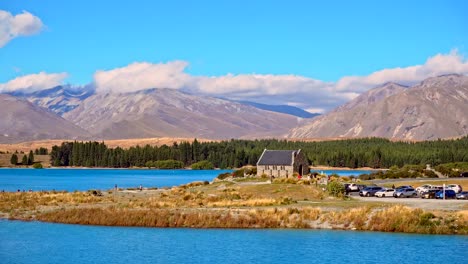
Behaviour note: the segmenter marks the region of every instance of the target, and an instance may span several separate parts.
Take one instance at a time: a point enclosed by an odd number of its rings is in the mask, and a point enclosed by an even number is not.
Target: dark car
[[[463,199],[467,200],[468,198],[468,191],[463,191],[461,192],[456,195],[456,199]]]
[[[455,199],[456,197],[456,192],[453,190],[445,190],[445,199]],[[444,191],[440,191],[436,193],[435,198],[438,199],[443,199],[444,197]]]
[[[367,187],[361,190],[359,193],[360,196],[367,196],[365,197],[375,196],[375,193],[383,189],[382,187],[374,186],[370,186],[372,187]]]
[[[461,174],[460,172],[460,177],[468,177],[468,172],[462,172]]]
[[[434,199],[436,194],[436,193],[440,191],[439,189],[431,189],[427,191],[422,193],[421,196],[422,199]]]

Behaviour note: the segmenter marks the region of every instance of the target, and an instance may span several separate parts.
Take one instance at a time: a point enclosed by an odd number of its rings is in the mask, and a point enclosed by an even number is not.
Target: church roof
[[[300,150],[267,150],[265,149],[258,162],[257,161],[257,165],[292,165],[294,161],[294,158]]]

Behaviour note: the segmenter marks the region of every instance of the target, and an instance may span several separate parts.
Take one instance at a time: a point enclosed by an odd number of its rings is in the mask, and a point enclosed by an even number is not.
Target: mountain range
[[[327,138],[381,137],[410,140],[421,140],[463,136],[468,134],[468,76],[451,74],[427,79],[418,84],[410,87],[390,82],[369,90],[343,105],[323,115],[311,114],[297,107],[268,105],[251,102],[237,102],[224,99],[194,95],[171,89],[150,89],[128,93],[97,92],[92,85],[79,88],[66,85],[30,93],[18,92],[0,95],[0,142],[7,143],[43,139],[113,139],[163,137],[193,137],[217,139],[242,138]]]
[[[0,94],[0,143],[5,143],[20,142],[29,140],[50,139],[75,139],[77,138],[86,139],[90,137],[90,133],[48,110],[38,106],[28,101],[4,94]]]
[[[317,117],[292,130],[288,137],[299,138],[342,137],[346,138],[365,137],[382,137],[395,139],[416,140],[432,140],[440,138],[445,138],[463,136],[468,134],[468,76],[451,74],[427,79],[411,88],[392,83],[388,83],[382,86],[369,90],[348,103],[327,114]]]

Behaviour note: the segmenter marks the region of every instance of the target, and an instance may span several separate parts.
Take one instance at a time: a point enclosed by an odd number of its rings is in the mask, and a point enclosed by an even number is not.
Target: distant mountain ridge
[[[427,140],[468,135],[468,76],[452,74],[426,79],[417,85],[407,88],[394,84],[389,84],[372,89],[343,106],[327,114],[315,118],[300,127],[292,129],[288,136],[295,138],[348,137],[381,137],[397,139],[404,139]],[[381,95],[370,100],[376,93]]]
[[[90,135],[86,131],[42,107],[37,106],[27,101],[5,94],[0,94],[0,121],[0,143],[9,143],[45,139],[88,139]]]
[[[295,116],[302,118],[311,118],[319,115],[321,114],[315,113],[311,113],[300,108],[294,106],[286,105],[272,105],[264,104],[248,101],[235,101],[242,104],[248,105],[264,110],[281,113],[287,114]]]
[[[175,137],[197,137],[218,139],[241,138],[284,137],[290,128],[297,125],[297,118],[290,115],[271,112],[229,101],[208,97],[195,96],[172,89],[149,89],[141,91],[126,93],[97,93],[87,98],[75,109],[64,114],[65,118],[85,129],[98,138],[108,139],[131,138],[158,137],[168,136]]]
[[[331,138],[382,137],[396,139],[419,140],[460,137],[468,134],[468,77],[463,75],[450,74],[426,79],[416,85],[409,87],[390,82],[363,93],[354,99],[326,114],[308,118],[304,118],[313,114],[291,106],[276,106],[247,102],[237,102],[205,96],[194,95],[172,89],[149,89],[136,92],[120,93],[97,93],[92,85],[77,88],[67,85],[30,93],[24,92],[15,92],[8,94],[1,94],[0,143],[16,142],[29,140],[66,138],[118,139],[160,137],[192,137],[218,139],[241,138]]]
[[[25,99],[37,105],[48,109],[51,111],[56,113],[61,116],[65,113],[70,111],[74,109],[84,100],[95,93],[95,88],[91,85],[89,85],[77,88],[74,88],[69,85],[65,85],[61,86],[58,86],[48,89],[38,91],[30,93],[22,92],[15,92],[7,93],[13,96]]]

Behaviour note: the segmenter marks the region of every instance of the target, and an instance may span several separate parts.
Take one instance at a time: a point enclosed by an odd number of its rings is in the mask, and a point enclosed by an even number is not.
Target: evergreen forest
[[[148,145],[131,147],[128,149],[107,147],[104,142],[64,142],[59,146],[54,146],[50,152],[52,166],[76,166],[126,168],[131,167],[143,167],[154,162],[169,160],[179,161],[186,167],[201,161],[208,161],[218,168],[237,168],[247,165],[255,165],[264,149],[284,150],[301,149],[308,159],[311,165],[320,165],[355,168],[362,167],[380,168],[401,167],[408,164],[421,165],[430,164],[434,166],[445,163],[460,162],[468,162],[468,136],[458,139],[415,142],[394,142],[387,139],[377,138],[354,139],[316,142],[291,141],[271,139],[259,140],[235,140],[204,142],[199,141],[175,143],[171,145],[153,146]]]

